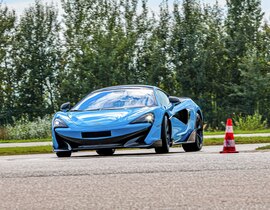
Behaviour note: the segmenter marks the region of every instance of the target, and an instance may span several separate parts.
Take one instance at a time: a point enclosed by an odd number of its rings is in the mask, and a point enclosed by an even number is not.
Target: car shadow
[[[88,154],[82,155],[84,154],[72,156],[70,157],[75,159],[78,158],[108,158],[125,157],[134,157],[151,156],[170,156],[174,154],[185,153],[184,151],[174,151],[172,152],[171,152],[163,154],[158,154],[154,152],[146,152],[138,153],[140,152],[132,153],[117,153],[113,155],[109,156],[101,156],[97,154]]]

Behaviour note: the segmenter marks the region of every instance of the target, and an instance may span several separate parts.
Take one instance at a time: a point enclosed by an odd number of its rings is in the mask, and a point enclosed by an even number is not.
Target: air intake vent
[[[82,132],[82,138],[95,138],[106,137],[110,137],[111,135],[111,131],[103,131],[99,132]]]

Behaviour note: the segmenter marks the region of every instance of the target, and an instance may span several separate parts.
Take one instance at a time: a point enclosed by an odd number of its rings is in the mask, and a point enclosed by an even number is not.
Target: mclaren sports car
[[[170,147],[174,144],[182,144],[183,149],[188,152],[201,150],[203,143],[203,117],[201,109],[194,101],[189,98],[171,96],[160,88],[152,86],[134,85],[126,85],[124,86],[116,86],[99,89],[92,92],[72,107],[69,102],[65,103],[61,106],[60,111],[55,114],[52,123],[52,135],[53,149],[58,157],[70,157],[73,152],[85,150],[95,150],[100,155],[113,155],[116,148],[154,148],[157,153],[168,153]]]

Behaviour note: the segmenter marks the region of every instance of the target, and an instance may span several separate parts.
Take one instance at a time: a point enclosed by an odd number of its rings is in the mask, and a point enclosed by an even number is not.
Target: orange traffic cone
[[[226,131],[224,141],[223,151],[219,152],[222,153],[238,153],[238,151],[236,151],[234,137],[233,130],[232,119],[228,118],[230,119],[227,119],[226,127]]]

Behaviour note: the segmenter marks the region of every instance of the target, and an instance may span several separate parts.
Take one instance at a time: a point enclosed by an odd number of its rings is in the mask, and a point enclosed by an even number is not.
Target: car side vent
[[[82,132],[82,138],[96,138],[103,137],[107,137],[111,136],[111,131],[102,131],[98,132]]]

